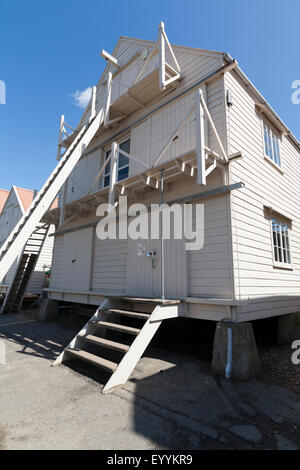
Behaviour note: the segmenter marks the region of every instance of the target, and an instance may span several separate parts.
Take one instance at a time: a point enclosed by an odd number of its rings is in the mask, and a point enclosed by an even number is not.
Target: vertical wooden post
[[[59,134],[58,141],[57,158],[57,160],[60,160],[61,156],[61,147],[62,137],[64,125],[64,116],[62,113],[60,120]]]
[[[111,153],[111,172],[110,177],[109,198],[109,204],[114,204],[115,188],[115,184],[117,180],[117,171],[118,149],[118,145],[116,142],[112,142]]]
[[[105,154],[104,149],[102,146],[100,149],[100,162],[99,173],[105,161]],[[96,190],[101,189],[103,186],[104,177],[102,173],[102,177],[100,177],[98,178],[98,182],[96,188]],[[103,172],[104,174],[104,169]]]
[[[159,86],[162,91],[165,89],[165,38],[163,33],[164,31],[164,24],[165,23],[161,22],[159,28],[159,39],[158,37],[159,45]]]
[[[197,183],[200,185],[206,185],[205,164],[205,141],[204,116],[204,112],[203,107],[201,101],[201,97],[203,96],[203,92],[200,88],[195,91],[195,113],[196,117],[195,126],[196,150],[197,158]]]
[[[93,86],[92,88],[91,101],[91,105],[90,116],[89,121],[90,121],[95,117],[96,113],[96,86]]]
[[[110,72],[108,72],[107,86],[106,99],[105,111],[104,118],[104,125],[105,127],[108,121],[109,111],[111,100],[112,79],[112,73]]]
[[[61,203],[60,209],[60,213],[59,226],[63,225],[65,218],[65,210],[67,194],[68,180],[67,178],[66,180],[62,187],[61,194],[61,199],[60,203]]]
[[[209,142],[209,129],[207,116],[205,114],[205,110],[203,110],[204,118],[204,127],[205,143],[207,147],[210,147]],[[206,103],[207,103],[208,99],[207,86],[207,84],[203,84],[201,88],[203,92],[203,98]]]
[[[164,169],[162,169],[160,173],[161,173],[161,195],[160,216],[160,235],[161,257],[161,300],[164,301],[165,299],[165,266],[164,233],[164,225],[163,227],[164,221],[163,211],[164,205]]]

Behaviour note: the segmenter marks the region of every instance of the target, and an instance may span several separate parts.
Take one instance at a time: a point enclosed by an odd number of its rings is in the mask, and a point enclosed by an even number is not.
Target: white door
[[[64,245],[62,264],[62,290],[81,291],[85,291],[90,290],[91,266],[93,227],[82,229],[75,232],[66,233],[64,236]]]
[[[142,297],[159,298],[162,292],[161,277],[161,245],[160,240],[150,240],[128,240],[127,282],[127,295]],[[185,245],[185,240],[164,240],[165,294],[165,298],[185,298],[187,295],[187,271]]]

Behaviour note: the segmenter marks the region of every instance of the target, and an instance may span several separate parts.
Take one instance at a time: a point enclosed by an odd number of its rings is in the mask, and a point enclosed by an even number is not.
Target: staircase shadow
[[[51,360],[55,360],[62,350],[71,340],[76,332],[76,330],[72,330],[54,322],[39,322],[37,311],[26,312],[2,315],[0,318],[0,338],[15,343],[22,348],[16,352],[19,354],[34,356]]]
[[[111,372],[107,372],[103,369],[94,366],[85,361],[82,361],[74,359],[68,359],[64,361],[63,365],[71,369],[72,371],[97,383],[101,386],[101,390],[102,389],[111,376]]]

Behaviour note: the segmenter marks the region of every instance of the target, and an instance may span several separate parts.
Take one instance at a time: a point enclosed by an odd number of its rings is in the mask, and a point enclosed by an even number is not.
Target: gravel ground
[[[258,348],[261,360],[262,368],[262,373],[259,379],[270,384],[279,385],[297,393],[300,393],[300,365],[294,365],[291,360],[292,350],[290,346],[279,346],[276,344],[277,340],[277,322],[275,318],[267,321],[263,321],[255,325]],[[171,321],[161,329],[152,342],[153,346],[172,352],[176,352],[183,355],[210,363],[212,359],[212,349],[215,326],[214,322],[208,322],[202,321],[200,332],[198,326],[198,320],[183,320],[180,330],[175,322],[173,328]]]
[[[300,392],[300,365],[294,365],[291,360],[292,351],[290,346],[282,346],[272,345],[274,346],[261,347],[259,349],[262,365],[263,372],[262,373],[262,379],[267,382],[279,385],[298,393]]]

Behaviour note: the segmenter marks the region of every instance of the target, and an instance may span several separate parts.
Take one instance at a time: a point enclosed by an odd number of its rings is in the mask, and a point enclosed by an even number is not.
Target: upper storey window
[[[117,159],[118,173],[117,177],[117,181],[120,181],[127,178],[129,175],[129,158],[119,153],[118,154]],[[106,167],[104,173],[104,187],[109,186],[110,182],[111,168],[111,160]],[[119,147],[127,153],[129,154],[130,152],[130,139],[128,139],[120,144]],[[108,150],[105,154],[105,159],[106,159],[110,156],[111,150]]]
[[[275,265],[291,265],[291,256],[289,234],[289,229],[288,224],[282,221],[275,219],[271,219],[272,229],[273,254],[273,256]]]
[[[279,167],[281,167],[281,163],[279,139],[278,135],[276,134],[266,122],[263,123],[264,129],[264,144],[265,154],[267,158],[268,158]]]

